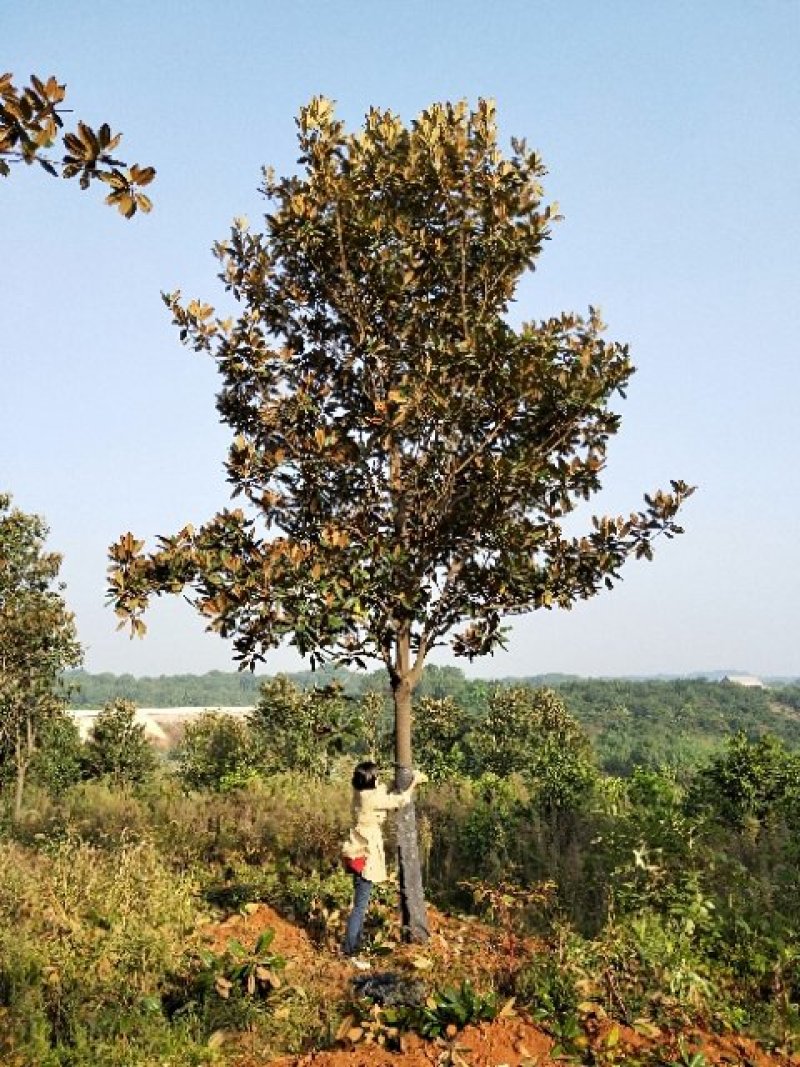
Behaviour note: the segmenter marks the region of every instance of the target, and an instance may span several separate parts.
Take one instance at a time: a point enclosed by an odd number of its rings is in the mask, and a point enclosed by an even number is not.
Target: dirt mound
[[[554,1042],[545,1033],[520,1020],[498,1020],[492,1023],[467,1028],[450,1040],[425,1041],[414,1034],[404,1038],[402,1051],[393,1052],[372,1043],[311,1053],[303,1056],[284,1058],[268,1064],[254,1061],[236,1067],[429,1067],[433,1064],[442,1067],[497,1067],[502,1064],[515,1065],[526,1063],[540,1067],[553,1063],[546,1055]]]
[[[352,969],[347,961],[319,948],[303,929],[285,919],[267,904],[249,904],[238,914],[233,915],[220,923],[210,924],[201,931],[202,938],[215,953],[223,952],[231,940],[239,941],[245,948],[252,948],[265,930],[272,930],[275,935],[269,950],[282,956],[286,959],[285,975],[287,980],[301,985],[312,984],[334,1003],[345,995],[352,977]]]
[[[286,956],[288,960],[301,960],[318,955],[319,951],[303,929],[284,919],[273,909],[265,904],[246,904],[240,913],[233,914],[221,922],[207,924],[201,931],[202,938],[214,952],[223,952],[230,940],[237,940],[247,947],[253,945],[264,931],[271,929],[275,935],[271,950]]]
[[[279,1061],[281,1067],[428,1067],[432,1064],[450,1067],[497,1067],[502,1064],[512,1065],[529,1063],[531,1067],[553,1063],[547,1055],[553,1044],[552,1039],[536,1027],[519,1019],[501,1019],[493,1022],[468,1027],[450,1039],[424,1040],[413,1034],[404,1039],[402,1051],[392,1052],[374,1045],[364,1045],[312,1053],[305,1056]]]
[[[540,1028],[524,1018],[512,1017],[468,1027],[450,1039],[427,1042],[412,1034],[404,1040],[402,1051],[392,1052],[373,1044],[339,1048],[271,1061],[257,1060],[244,1061],[236,1067],[431,1067],[542,1067],[564,1067],[565,1059],[549,1057],[554,1045],[553,1039]],[[689,1062],[696,1053],[702,1054],[704,1067],[783,1067],[800,1061],[766,1053],[747,1038],[725,1037],[694,1032],[679,1034],[665,1032],[645,1038],[629,1027],[611,1025],[591,1037],[587,1044],[600,1055],[604,1052],[612,1058],[596,1060],[623,1065],[631,1058],[658,1051],[658,1059],[664,1064]],[[577,1057],[566,1062],[579,1062]]]
[[[565,1060],[549,1056],[553,1050],[558,1057],[552,1036],[509,1003],[500,1017],[428,1042],[415,1034],[403,1034],[400,1050],[393,1051],[374,1042],[341,1040],[337,1047],[277,1058],[242,1051],[228,1062],[240,1067],[468,1067],[556,1067]],[[223,921],[207,925],[202,932],[203,941],[215,952],[223,952],[232,938],[251,948],[267,928],[275,932],[271,949],[285,957],[288,981],[317,989],[336,1014],[353,994],[353,979],[359,975],[347,961],[314,943],[305,931],[264,904],[252,904]],[[701,1053],[708,1067],[800,1067],[800,1057],[789,1058],[767,1053],[746,1037],[714,1035],[695,1030],[676,1033],[649,1027],[646,1034],[608,1019],[589,1020],[573,1052],[594,1049],[604,1062],[627,1063],[626,1056],[658,1056],[650,1062],[689,1062],[694,1053]],[[430,909],[431,940],[425,947],[396,944],[391,955],[391,968],[408,975],[444,978],[452,985],[467,977],[478,986],[502,969],[503,954],[510,950],[499,931],[473,919],[449,916]],[[384,967],[390,960],[386,957],[373,961],[376,969]]]

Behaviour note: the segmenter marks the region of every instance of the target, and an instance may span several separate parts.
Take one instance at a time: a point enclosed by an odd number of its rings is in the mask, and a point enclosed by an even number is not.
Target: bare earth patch
[[[336,1047],[276,1058],[252,1049],[235,1052],[229,1045],[227,1062],[238,1067],[458,1067],[555,1067],[565,1061],[549,1057],[555,1041],[539,1026],[509,1005],[505,1016],[467,1028],[446,1038],[428,1041],[414,1034],[403,1035],[401,1051],[393,1051],[374,1043],[341,1041]],[[221,922],[208,925],[202,932],[203,941],[216,952],[222,952],[232,938],[249,947],[267,928],[275,931],[271,949],[287,958],[285,981],[320,993],[331,1006],[332,1013],[339,1013],[350,992],[354,971],[349,962],[316,945],[305,931],[264,904],[257,904]],[[466,977],[478,985],[498,970],[498,956],[508,950],[499,931],[478,921],[448,916],[430,909],[431,940],[425,947],[398,945],[391,958],[391,967],[409,974],[435,976],[445,984],[457,984]],[[764,1051],[746,1037],[709,1034],[694,1030],[678,1033],[654,1029],[646,1036],[629,1027],[607,1020],[597,1020],[586,1027],[586,1045],[605,1053],[614,1048],[613,1062],[619,1064],[658,1047],[666,1065],[684,1054],[702,1053],[708,1067],[788,1067],[800,1064],[800,1056],[789,1058]],[[375,968],[388,967],[389,959],[374,961]]]

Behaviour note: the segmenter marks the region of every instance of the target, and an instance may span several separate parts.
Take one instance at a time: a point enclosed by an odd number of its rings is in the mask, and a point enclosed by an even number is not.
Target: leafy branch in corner
[[[79,120],[73,130],[65,130],[62,116],[66,109],[60,107],[66,97],[66,87],[52,75],[45,81],[32,74],[29,86],[21,87],[15,84],[12,73],[0,74],[0,177],[9,177],[12,164],[38,165],[53,177],[78,178],[81,189],[87,189],[94,180],[110,186],[105,202],[115,207],[128,219],[138,211],[149,213],[152,207],[150,198],[141,190],[152,182],[156,174],[154,167],[126,163],[116,157],[115,151],[121,140],[121,134],[114,134],[106,122],[96,130]],[[60,140],[64,151],[61,158],[54,157],[50,152]]]

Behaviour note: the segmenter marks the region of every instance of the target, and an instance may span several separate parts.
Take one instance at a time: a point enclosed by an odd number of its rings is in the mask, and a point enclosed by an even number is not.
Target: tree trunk
[[[396,822],[398,850],[398,868],[403,936],[404,940],[416,943],[425,943],[430,936],[425,905],[414,801],[407,806],[398,810]],[[395,713],[395,785],[398,790],[406,790],[412,782],[411,729],[412,715],[411,687],[407,677],[400,677],[393,686]]]
[[[15,747],[15,768],[16,774],[13,817],[13,822],[18,822],[21,816],[23,803],[24,791],[27,770],[30,760],[30,756],[23,749],[22,739],[18,732]]]
[[[18,763],[16,770],[16,779],[13,818],[13,822],[18,822],[22,812],[25,779],[27,767],[27,763]]]

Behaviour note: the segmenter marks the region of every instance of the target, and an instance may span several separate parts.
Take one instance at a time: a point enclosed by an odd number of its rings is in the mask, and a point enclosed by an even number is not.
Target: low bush
[[[275,994],[283,985],[282,973],[286,962],[284,958],[270,950],[274,932],[267,929],[250,950],[235,940],[231,940],[224,951],[216,953],[204,948],[199,949],[182,982],[171,989],[163,999],[170,1019],[190,1018],[197,1023],[205,1039],[222,1029],[243,1030],[250,1028],[268,1008]]]
[[[209,712],[187,722],[185,726],[183,736],[174,753],[180,779],[185,786],[192,790],[228,791],[244,781],[255,772],[257,760],[254,753],[254,745],[247,722],[225,714]]]
[[[181,965],[194,924],[193,885],[170,870],[149,841],[124,845],[113,852],[70,839],[35,852],[17,843],[0,843],[0,1047],[6,1064],[22,1049],[31,1064],[73,1065],[96,1062],[112,1065],[153,1063],[154,1052],[174,1052],[178,1037],[184,1064],[206,1062],[188,1032],[175,1033],[158,1007],[163,986]]]

